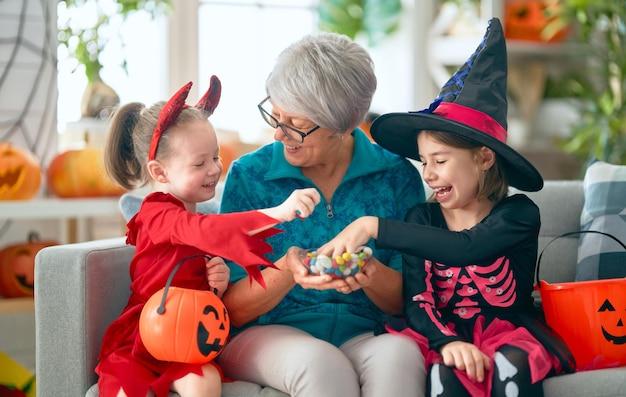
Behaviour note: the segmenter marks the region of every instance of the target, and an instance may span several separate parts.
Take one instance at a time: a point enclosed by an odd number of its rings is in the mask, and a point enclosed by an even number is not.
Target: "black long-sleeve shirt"
[[[462,328],[470,328],[480,314],[488,320],[492,318],[506,318],[514,322],[518,315],[527,315],[532,312],[533,304],[532,294],[540,225],[539,208],[526,195],[514,195],[499,202],[481,222],[470,229],[457,232],[448,230],[446,223],[438,203],[426,203],[418,205],[409,212],[405,222],[384,219],[380,219],[377,246],[396,249],[404,252],[403,271],[404,282],[403,287],[405,317],[410,327],[428,338],[431,349],[438,350],[442,346],[454,340],[467,340],[458,331]],[[451,330],[450,323],[455,323],[455,331]]]

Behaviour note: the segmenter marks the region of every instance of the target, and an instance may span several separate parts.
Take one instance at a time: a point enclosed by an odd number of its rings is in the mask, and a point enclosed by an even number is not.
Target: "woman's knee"
[[[300,366],[302,371],[324,374],[323,377],[330,376],[335,377],[339,376],[346,377],[354,377],[356,380],[356,374],[350,361],[340,349],[329,343],[312,337],[312,340],[306,343],[295,351],[290,352],[292,363],[296,366]]]
[[[417,344],[412,340],[401,335],[385,334],[376,336],[372,340],[374,343],[374,349],[371,354],[382,365],[389,365],[389,363],[403,363],[398,367],[393,370],[406,371],[419,371],[425,374],[425,369],[424,358]]]
[[[252,327],[234,338],[225,348],[217,359],[228,377],[272,385],[285,384],[288,390],[296,390],[293,385],[299,385],[309,382],[320,382],[320,379],[338,379],[342,377],[349,379],[357,379],[355,371],[347,357],[334,345],[314,337],[300,330],[290,327],[275,325]]]
[[[378,396],[383,395],[406,396],[413,396],[424,395],[426,380],[426,374],[423,355],[414,341],[399,335],[387,334],[362,338],[360,342],[353,345],[349,354],[357,371],[360,375],[363,396]]]

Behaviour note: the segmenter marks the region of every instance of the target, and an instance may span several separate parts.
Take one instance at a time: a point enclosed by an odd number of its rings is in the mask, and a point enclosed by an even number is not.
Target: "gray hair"
[[[266,81],[266,91],[276,105],[287,112],[306,117],[318,125],[342,133],[353,129],[364,120],[370,107],[377,83],[372,59],[365,49],[344,35],[333,33],[323,32],[305,36],[282,51]]]

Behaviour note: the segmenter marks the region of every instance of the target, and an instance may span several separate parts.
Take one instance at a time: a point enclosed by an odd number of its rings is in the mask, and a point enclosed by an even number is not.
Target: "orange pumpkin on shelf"
[[[220,179],[224,180],[226,176],[232,162],[238,158],[238,154],[237,143],[232,141],[224,140],[226,141],[220,141],[219,145],[220,147],[220,156],[223,168],[222,174]]]
[[[38,191],[41,184],[41,168],[39,162],[35,156],[30,152],[16,148],[11,143],[5,142],[0,142],[0,200],[26,200],[35,196]]]
[[[23,243],[14,244],[6,247],[0,251],[0,295],[7,298],[26,297],[30,297],[34,296],[34,275],[35,255],[42,249],[49,246],[58,245],[57,241],[39,241],[39,237],[37,233],[31,232],[28,237],[28,241]]]
[[[569,32],[569,28],[565,27],[552,34],[549,33],[545,30],[547,26],[555,20],[560,6],[559,2],[552,0],[507,0],[505,5],[504,28],[504,34],[507,39],[512,39],[552,43],[559,42],[563,40]]]
[[[118,185],[109,178],[104,169],[103,151],[95,147],[87,147],[80,149],[68,150],[57,155],[49,165],[46,174],[46,180],[49,191],[54,195],[63,198],[97,197],[118,196],[124,193],[125,189]]]

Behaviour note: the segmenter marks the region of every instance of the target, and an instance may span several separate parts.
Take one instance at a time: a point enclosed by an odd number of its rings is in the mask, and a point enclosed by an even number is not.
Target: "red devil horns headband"
[[[174,123],[184,108],[189,107],[185,103],[193,82],[189,82],[179,89],[168,101],[164,106],[159,115],[158,121],[151,140],[148,161],[156,159],[156,154],[160,139],[164,131]],[[204,112],[208,117],[212,115],[219,102],[221,95],[221,82],[214,74],[210,80],[210,86],[205,94],[194,107]]]

